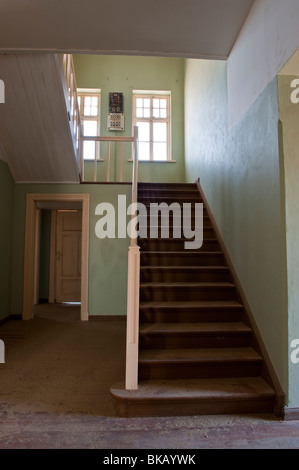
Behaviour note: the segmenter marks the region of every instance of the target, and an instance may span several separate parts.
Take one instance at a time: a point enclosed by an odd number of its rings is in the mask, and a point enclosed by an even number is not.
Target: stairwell
[[[140,279],[140,305],[139,366],[138,370],[139,384],[137,391],[126,391],[121,383],[111,388],[111,393],[114,398],[117,412],[120,416],[154,416],[256,413],[269,412],[281,417],[283,406],[283,397],[270,368],[250,317],[237,286],[205,201],[196,184],[168,184],[138,183],[138,201],[149,207],[150,203],[203,202],[203,246],[196,250],[184,250],[185,239],[171,239],[175,225],[182,222],[173,217],[169,239],[139,238],[141,256]],[[144,223],[141,216],[139,223]]]

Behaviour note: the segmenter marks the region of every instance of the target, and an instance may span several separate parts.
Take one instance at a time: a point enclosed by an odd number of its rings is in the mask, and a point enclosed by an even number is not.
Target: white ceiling
[[[38,50],[55,52],[59,51],[97,53],[112,53],[146,55],[160,55],[186,57],[223,59],[227,58],[254,1],[255,0],[41,0],[0,0],[0,51]]]

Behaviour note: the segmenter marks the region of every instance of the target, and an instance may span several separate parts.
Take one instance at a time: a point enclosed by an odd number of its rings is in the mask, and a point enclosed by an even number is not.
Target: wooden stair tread
[[[206,363],[213,364],[217,363],[256,362],[261,362],[262,360],[261,356],[253,349],[250,347],[243,348],[239,347],[237,348],[211,348],[189,349],[155,349],[141,350],[139,356],[139,364],[147,364],[145,363],[157,364],[168,363],[166,364],[189,363]]]
[[[183,289],[187,288],[204,289],[212,289],[216,288],[219,289],[221,288],[226,289],[230,289],[235,287],[234,283],[226,282],[222,282],[217,282],[152,282],[140,283],[140,288],[161,288],[166,289],[164,288]]]
[[[188,323],[162,323],[144,324],[140,325],[140,334],[172,334],[183,335],[187,333],[190,334],[222,334],[238,334],[251,333],[252,329],[243,323],[241,322],[215,322],[211,323],[207,322],[200,323],[202,322],[192,322]]]
[[[144,308],[167,309],[179,308],[184,309],[191,309],[212,308],[210,309],[218,308],[223,309],[221,308],[239,309],[243,307],[240,303],[236,301],[229,300],[227,301],[148,301],[140,302],[140,309]]]
[[[125,390],[123,383],[116,384],[111,390],[112,395],[118,399],[127,399],[131,401],[145,400],[150,401],[160,400],[171,401],[171,400],[184,402],[190,400],[240,400],[266,398],[274,398],[275,392],[262,377],[237,377],[235,378],[183,379],[153,380],[140,381],[138,390],[131,391]]]
[[[150,271],[182,271],[196,272],[197,271],[229,271],[229,268],[226,266],[178,266],[180,265],[174,266],[163,266],[155,265],[153,266],[149,265],[145,265],[140,267],[140,270],[143,271],[147,270]]]
[[[151,254],[151,255],[155,254],[160,256],[165,254],[170,256],[170,257],[174,255],[179,255],[184,257],[187,255],[194,256],[195,252],[202,256],[203,255],[213,255],[217,254],[219,255],[223,255],[223,252],[218,250],[216,251],[191,250],[187,250],[183,251],[180,250],[176,251],[168,251],[163,250],[159,251],[154,250],[152,251],[146,251],[142,250],[141,254],[147,254],[145,255]]]

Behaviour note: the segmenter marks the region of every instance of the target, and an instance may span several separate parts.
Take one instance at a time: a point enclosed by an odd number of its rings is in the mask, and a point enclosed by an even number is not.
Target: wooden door
[[[81,302],[81,251],[82,229],[82,211],[57,211],[56,256],[56,303],[69,302]]]

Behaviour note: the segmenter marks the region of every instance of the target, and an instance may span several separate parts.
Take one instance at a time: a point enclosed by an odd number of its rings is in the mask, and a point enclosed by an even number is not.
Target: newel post
[[[140,250],[139,246],[129,246],[128,261],[128,282],[127,305],[127,339],[126,362],[126,381],[125,388],[128,390],[138,390],[138,361],[139,317],[139,294],[140,260]]]

